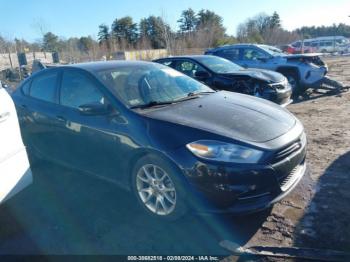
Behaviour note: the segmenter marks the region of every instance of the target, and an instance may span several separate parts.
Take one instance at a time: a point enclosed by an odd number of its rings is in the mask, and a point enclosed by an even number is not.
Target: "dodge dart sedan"
[[[306,137],[301,123],[284,108],[263,99],[241,94],[223,91],[216,92],[203,84],[160,63],[115,61],[71,65],[41,70],[25,80],[12,95],[16,104],[24,140],[30,151],[32,159],[43,158],[72,168],[84,174],[93,174],[133,192],[136,202],[146,213],[164,219],[175,219],[189,211],[242,214],[261,210],[270,206],[293,190],[305,172]]]

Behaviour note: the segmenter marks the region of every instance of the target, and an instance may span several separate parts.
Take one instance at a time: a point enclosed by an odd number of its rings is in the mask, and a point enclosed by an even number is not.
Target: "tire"
[[[293,71],[287,71],[282,73],[287,79],[291,86],[292,90],[292,97],[294,98],[298,98],[298,96],[302,94],[305,90],[302,90],[301,86],[300,85],[299,77],[297,73]]]
[[[155,155],[146,155],[138,160],[135,165],[132,172],[132,179],[131,184],[133,193],[135,196],[140,207],[149,215],[161,220],[167,220],[171,221],[176,220],[185,215],[188,210],[185,200],[187,195],[183,181],[181,181],[179,172],[170,161]]]

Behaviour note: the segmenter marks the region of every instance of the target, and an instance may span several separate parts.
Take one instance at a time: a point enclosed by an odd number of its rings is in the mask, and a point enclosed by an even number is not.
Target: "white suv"
[[[23,144],[14,103],[5,88],[3,88],[0,81],[0,203],[1,203],[8,199],[32,183],[32,176],[26,150]]]

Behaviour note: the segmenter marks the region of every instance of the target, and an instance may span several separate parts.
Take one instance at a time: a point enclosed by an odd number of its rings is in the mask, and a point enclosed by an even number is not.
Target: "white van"
[[[315,48],[320,52],[324,53],[343,52],[348,52],[349,44],[349,40],[344,37],[338,36],[330,37],[332,36],[328,37],[319,37],[313,40],[311,44],[311,46]]]
[[[309,39],[304,40],[303,42],[301,40],[291,43],[292,47],[294,48],[296,52],[301,52],[302,48],[302,43],[303,43],[303,49],[304,53],[309,53],[318,52],[325,53],[342,52],[342,53],[350,51],[350,40],[342,36],[326,36],[324,37],[320,37]]]
[[[0,82],[0,203],[2,203],[32,183],[32,175],[25,146],[23,144],[16,112],[14,104],[9,94]]]

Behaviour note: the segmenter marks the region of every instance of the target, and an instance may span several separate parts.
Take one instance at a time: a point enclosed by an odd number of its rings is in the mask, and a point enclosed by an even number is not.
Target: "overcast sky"
[[[234,35],[238,24],[250,17],[262,12],[271,14],[276,10],[280,15],[283,27],[290,30],[303,26],[322,25],[330,25],[334,23],[345,23],[350,25],[350,0],[267,0],[263,1],[259,0],[236,1],[232,0],[150,0],[146,1],[140,0],[55,0],[0,0],[0,34],[8,39],[23,38],[32,41],[41,37],[37,25],[38,23],[45,25],[45,29],[63,37],[90,35],[96,36],[98,31],[98,25],[102,23],[111,24],[114,19],[129,15],[137,22],[142,18],[151,15],[164,16],[173,29],[177,29],[177,24],[181,11],[190,7],[197,12],[202,8],[211,10],[223,17],[225,26],[228,34]]]

